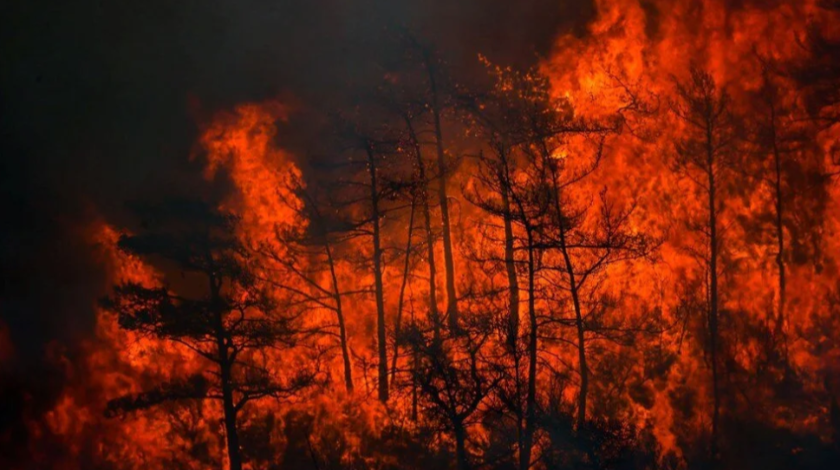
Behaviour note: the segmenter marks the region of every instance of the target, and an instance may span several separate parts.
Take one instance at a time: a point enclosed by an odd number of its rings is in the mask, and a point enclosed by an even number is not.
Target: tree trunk
[[[392,358],[390,386],[393,388],[396,374],[399,351],[399,341],[401,330],[405,291],[409,277],[410,259],[416,203],[416,196],[412,196],[410,215],[405,253],[405,258],[402,281],[399,294],[396,323],[395,322],[394,343]]]
[[[515,382],[515,407],[514,411],[516,420],[517,437],[518,449],[520,449],[520,454],[525,447],[526,447],[525,442],[524,421],[525,413],[522,407],[522,387],[521,364],[521,357],[518,349],[513,349],[512,353],[514,360]],[[525,460],[530,461],[530,454]],[[530,450],[530,442],[528,446]],[[519,459],[522,459],[521,454]]]
[[[446,277],[447,303],[447,314],[449,326],[452,332],[459,332],[459,315],[455,285],[455,272],[451,238],[450,219],[448,207],[447,184],[447,173],[440,118],[440,110],[438,93],[434,69],[431,63],[431,59],[427,56],[424,60],[428,74],[431,94],[431,109],[433,115],[439,177],[438,197],[441,211]]]
[[[526,226],[528,242],[528,279],[529,283],[528,290],[528,310],[530,327],[528,347],[529,365],[528,385],[526,399],[526,411],[525,428],[523,434],[523,444],[520,450],[520,470],[527,470],[530,466],[530,462],[536,416],[536,389],[538,328],[535,307],[535,262],[532,230]]]
[[[565,229],[561,226],[560,233],[561,249],[566,267],[575,315],[575,324],[576,328],[579,365],[580,385],[578,397],[577,430],[580,433],[585,430],[588,389],[589,381],[586,351],[585,328],[580,298],[579,286],[577,282],[572,261],[567,247],[565,235]]]
[[[418,173],[418,179],[420,183],[421,201],[421,207],[424,218],[424,229],[426,237],[427,249],[427,257],[429,269],[429,290],[428,299],[429,317],[432,321],[434,332],[434,338],[436,342],[440,341],[441,322],[437,304],[436,270],[435,251],[434,252],[435,243],[432,228],[431,212],[429,203],[428,186],[428,181],[426,173],[425,162],[423,161],[420,146],[411,120],[406,116],[405,119],[414,151]]]
[[[380,224],[379,197],[377,184],[376,165],[373,149],[369,143],[366,147],[368,159],[368,167],[370,178],[371,215],[373,227],[373,253],[375,292],[377,314],[378,366],[378,399],[384,403],[389,399],[387,351],[385,321],[383,283],[382,254],[380,235]]]
[[[329,242],[325,240],[325,249],[327,256],[333,287],[334,299],[336,306],[336,314],[339,327],[339,334],[344,370],[345,387],[347,392],[352,392],[354,388],[352,376],[352,369],[350,360],[345,321],[338,281],[331,249]]]
[[[566,237],[565,217],[560,204],[560,188],[558,182],[558,176],[552,166],[552,183],[554,191],[554,202],[560,238],[560,247],[564,262],[575,314],[575,324],[578,343],[577,345],[579,364],[580,386],[578,397],[577,430],[579,434],[585,430],[589,379],[586,352],[585,327],[580,299],[580,289],[575,274],[574,267],[568,247]]]
[[[423,204],[424,222],[424,227],[426,236],[428,267],[429,265],[429,284],[428,303],[429,313],[433,326],[434,342],[440,342],[441,332],[441,319],[437,304],[436,270],[435,251],[434,249],[435,245],[434,238],[431,226],[431,217],[427,194],[424,192]]]
[[[242,464],[241,454],[238,437],[237,424],[237,413],[234,402],[231,378],[231,366],[225,360],[221,365],[220,376],[222,388],[225,429],[230,470],[242,470]],[[227,357],[227,350],[223,352]],[[223,343],[223,339],[219,342]]]
[[[509,196],[509,184],[506,175],[500,174],[499,178],[501,190],[503,216],[505,239],[505,264],[509,285],[508,337],[507,340],[509,348],[513,351],[516,347],[519,333],[519,289],[514,256],[514,245],[512,223],[512,219]],[[505,166],[508,164],[503,162]]]
[[[466,431],[462,422],[456,420],[454,423],[454,431],[456,442],[456,456],[458,464],[458,468],[461,470],[469,470],[470,466],[466,448]]]
[[[711,368],[712,372],[713,402],[711,447],[712,459],[716,461],[718,452],[718,429],[720,404],[718,358],[718,278],[717,267],[718,249],[715,176],[714,172],[715,166],[714,143],[711,128],[707,128],[707,135],[708,199],[709,208],[709,251],[710,291],[709,300],[710,304],[708,324],[710,337],[709,338]]]
[[[501,194],[505,239],[505,266],[509,284],[509,299],[507,345],[514,362],[515,398],[516,407],[514,411],[516,416],[517,441],[520,451],[526,447],[524,436],[524,415],[522,407],[521,358],[518,348],[518,341],[520,325],[520,293],[514,255],[513,214],[511,206],[511,192],[509,168],[506,153],[503,147],[499,147],[499,154],[501,166],[498,172],[498,180]],[[524,460],[530,461],[530,454]],[[528,443],[529,450],[532,444]]]
[[[588,390],[589,381],[588,370],[586,355],[585,330],[579,298],[578,290],[575,286],[572,290],[573,303],[575,311],[578,346],[579,369],[580,379],[580,387],[578,399],[578,405],[577,426],[578,432],[582,432],[585,428]],[[574,277],[572,273],[572,283],[574,283]]]
[[[411,414],[411,420],[416,423],[418,421],[419,413],[418,390],[417,377],[417,373],[419,366],[419,353],[415,347],[413,354],[412,368]],[[412,319],[413,321],[413,314]]]
[[[783,217],[781,155],[778,146],[778,142],[776,126],[776,112],[774,104],[771,103],[771,123],[770,127],[773,151],[774,165],[774,183],[776,218],[775,219],[775,228],[778,250],[776,260],[779,272],[778,281],[779,296],[778,300],[777,315],[774,334],[777,338],[781,336],[786,344],[785,330],[786,270],[784,262],[784,234]],[[787,348],[785,343],[785,353]]]
[[[561,230],[561,241],[563,253],[570,284],[570,289],[573,301],[573,305],[575,312],[575,320],[578,344],[578,351],[580,382],[580,386],[578,398],[577,430],[579,434],[585,430],[587,400],[589,380],[586,353],[585,330],[579,292],[579,286],[577,285],[572,262],[565,245],[565,235],[563,230]]]
[[[226,341],[226,333],[221,311],[220,287],[222,282],[211,275],[209,280],[212,303],[212,307],[214,311],[214,322],[215,336],[218,358],[220,385],[222,396],[224,420],[229,466],[229,470],[242,470],[242,462],[237,429],[237,410],[234,402],[233,391],[231,356],[229,352],[229,346]]]

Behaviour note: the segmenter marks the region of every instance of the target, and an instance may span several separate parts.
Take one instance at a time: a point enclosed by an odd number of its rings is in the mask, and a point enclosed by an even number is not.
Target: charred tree
[[[303,368],[294,376],[282,381],[265,366],[264,348],[295,345],[300,335],[297,318],[278,308],[277,300],[268,295],[252,271],[250,254],[234,235],[237,218],[197,201],[172,201],[162,204],[137,205],[134,210],[143,220],[143,228],[136,235],[122,235],[118,247],[127,253],[144,258],[172,263],[176,269],[194,279],[199,294],[189,295],[169,286],[151,287],[135,283],[116,285],[111,296],[103,300],[103,305],[117,314],[122,328],[183,346],[214,366],[213,372],[186,378],[175,378],[151,390],[113,400],[108,403],[107,414],[112,415],[148,408],[170,400],[211,399],[222,401],[228,458],[231,470],[240,470],[243,464],[236,416],[249,402],[266,397],[286,397],[313,383],[316,371]]]
[[[451,105],[450,92],[450,79],[447,74],[445,64],[432,46],[423,43],[409,34],[405,34],[403,40],[407,47],[412,65],[420,66],[417,74],[422,77],[421,82],[420,102],[429,110],[432,119],[431,126],[433,133],[437,175],[437,192],[441,221],[447,301],[446,313],[449,329],[458,332],[459,315],[450,213],[447,183],[451,169],[447,159],[443,135],[444,131],[443,115]]]
[[[338,152],[346,157],[340,162],[328,164],[334,172],[325,178],[326,184],[332,185],[339,209],[347,215],[346,224],[351,237],[362,237],[369,241],[369,252],[357,253],[358,261],[373,273],[372,291],[376,315],[377,396],[385,404],[389,398],[389,371],[384,279],[386,263],[387,240],[383,233],[383,223],[391,212],[399,208],[395,203],[403,198],[407,186],[394,167],[395,157],[399,151],[399,134],[388,121],[390,115],[382,113],[382,107],[373,106],[366,109],[364,116],[360,112],[339,116],[334,129],[337,135]]]
[[[479,155],[477,180],[481,183],[474,192],[464,192],[469,200],[488,213],[502,219],[501,239],[504,251],[499,260],[503,262],[508,281],[509,303],[507,318],[506,346],[513,360],[513,393],[502,393],[502,401],[506,402],[516,416],[519,446],[519,469],[524,470],[530,467],[534,436],[537,428],[537,391],[540,327],[537,310],[538,278],[543,253],[541,235],[550,207],[546,195],[545,174],[526,151],[528,136],[528,124],[534,113],[540,114],[543,110],[532,99],[530,75],[517,73],[507,69],[491,68],[490,73],[494,81],[491,91],[481,95],[462,97],[463,105],[474,119],[473,127],[488,147],[490,156]],[[519,286],[515,254],[517,250],[523,252],[522,261],[527,281],[527,325],[524,349],[527,364],[526,383],[521,384],[519,340]],[[511,83],[527,87],[520,90]]]
[[[508,284],[508,304],[506,341],[511,350],[516,349],[520,327],[520,290],[515,252],[516,239],[514,234],[515,202],[513,176],[516,171],[516,134],[517,102],[498,86],[485,93],[463,93],[459,96],[460,108],[465,111],[471,131],[484,142],[487,152],[482,149],[476,157],[477,171],[474,178],[477,184],[471,191],[463,191],[467,200],[481,209],[492,217],[502,220],[501,235],[497,235],[498,229],[485,234],[494,246],[501,244],[504,250],[501,257],[495,256],[491,260],[503,262]]]
[[[562,326],[570,325],[574,328],[580,381],[578,396],[576,429],[581,432],[586,428],[587,404],[590,382],[588,343],[593,340],[611,340],[625,344],[633,342],[626,337],[629,331],[642,331],[639,325],[627,325],[622,321],[607,321],[604,309],[607,298],[600,290],[609,265],[631,261],[648,256],[656,244],[652,238],[629,228],[629,220],[636,206],[631,202],[621,203],[610,199],[605,187],[587,204],[576,203],[570,192],[585,193],[579,186],[592,175],[601,161],[605,136],[599,128],[592,137],[594,149],[588,149],[593,155],[570,155],[560,159],[554,155],[557,150],[548,140],[540,139],[536,154],[547,170],[552,213],[543,236],[547,252],[559,255],[555,262],[554,256],[546,262],[547,280],[569,294],[572,306],[572,318],[556,316],[551,321]],[[584,164],[572,168],[568,161],[581,156]],[[552,144],[563,145],[563,141]]]
[[[708,360],[712,377],[712,405],[710,454],[713,460],[718,459],[720,410],[721,406],[720,319],[721,306],[720,293],[720,259],[722,246],[720,216],[725,200],[726,173],[732,166],[734,148],[735,122],[729,108],[730,99],[727,93],[718,87],[710,74],[698,69],[692,69],[688,81],[677,83],[677,101],[672,104],[672,111],[687,128],[685,136],[677,141],[675,164],[676,170],[693,182],[705,208],[706,216],[696,229],[705,240],[705,246],[695,253],[705,270],[706,280],[706,320]]]
[[[469,429],[474,423],[476,413],[484,400],[497,386],[501,376],[496,365],[482,354],[493,330],[482,316],[470,317],[470,325],[464,324],[464,329],[455,336],[449,336],[439,340],[427,337],[422,325],[415,323],[406,332],[406,342],[413,350],[418,360],[415,377],[419,390],[421,402],[426,411],[426,416],[442,428],[450,432],[455,441],[456,453],[456,467],[461,470],[468,470],[473,467],[467,446]]]
[[[506,95],[495,89],[483,95],[463,96],[461,105],[468,113],[470,129],[483,140],[486,147],[475,158],[476,169],[471,189],[464,188],[463,193],[466,199],[490,217],[490,221],[483,222],[482,238],[489,242],[490,252],[473,255],[473,262],[490,263],[485,271],[493,272],[504,271],[507,282],[507,306],[505,314],[503,337],[504,349],[511,363],[497,391],[500,402],[513,415],[520,461],[519,468],[530,467],[536,407],[536,378],[537,352],[536,295],[537,249],[535,245],[535,227],[531,224],[540,217],[539,210],[531,213],[525,208],[534,209],[522,200],[528,197],[526,188],[514,189],[513,176],[517,171],[516,148],[510,143],[512,138],[510,124],[512,104]],[[525,267],[527,284],[524,290],[527,295],[528,337],[524,352],[520,346],[521,321],[520,317],[521,289],[518,268],[519,263]],[[528,372],[522,371],[523,356],[527,356]],[[528,378],[527,383],[522,379],[526,373]],[[517,252],[523,252],[527,255],[521,255],[517,258]]]
[[[320,329],[337,336],[341,352],[345,388],[347,392],[354,392],[353,375],[347,331],[346,313],[343,300],[347,297],[366,293],[368,288],[343,288],[339,280],[339,261],[336,252],[336,247],[351,240],[355,237],[348,223],[339,217],[326,217],[323,209],[332,210],[337,204],[327,198],[316,199],[316,194],[327,194],[326,190],[310,191],[304,186],[302,181],[296,180],[288,190],[295,198],[283,198],[286,206],[297,214],[299,219],[308,223],[275,228],[276,244],[266,244],[261,247],[260,252],[278,268],[274,275],[265,279],[268,283],[286,292],[296,304],[308,310],[324,309],[335,313],[336,325],[323,325]]]
[[[537,333],[531,342],[535,344],[539,338],[575,344],[580,382],[578,397],[577,430],[585,429],[589,378],[587,343],[594,339],[614,339],[622,332],[633,330],[638,325],[626,326],[613,322],[605,325],[600,320],[603,316],[600,288],[608,266],[646,256],[654,245],[650,237],[630,231],[627,226],[634,207],[632,202],[620,205],[607,198],[605,189],[598,194],[595,203],[583,204],[576,202],[587,190],[587,181],[600,165],[606,137],[618,130],[618,120],[593,123],[577,118],[569,102],[552,98],[547,79],[536,71],[522,73],[496,68],[494,72],[499,83],[495,95],[503,104],[502,120],[497,118],[495,128],[505,130],[494,134],[505,136],[506,141],[515,143],[506,153],[516,151],[522,154],[518,181],[525,179],[530,182],[529,194],[515,195],[519,205],[524,201],[530,210],[520,209],[520,217],[529,219],[526,229],[530,253],[535,245],[542,251],[541,277],[566,295],[572,306],[572,317],[555,314],[541,322],[547,325],[571,326],[574,331],[574,340],[552,337],[549,332]],[[499,180],[503,182],[508,196],[513,195],[510,173],[502,164]],[[532,331],[536,330],[537,316],[532,319]],[[510,158],[498,152],[500,162]],[[534,349],[529,345],[529,354],[535,355]],[[502,214],[506,204],[502,198]],[[547,297],[557,297],[554,292]]]
[[[377,317],[377,344],[379,356],[378,377],[378,395],[381,402],[387,402],[389,398],[387,352],[384,299],[383,272],[381,226],[380,190],[377,180],[377,156],[372,142],[366,141],[364,145],[364,150],[367,156],[367,168],[369,176],[370,210],[370,221],[372,228],[373,268],[375,287],[375,297]]]
[[[390,388],[394,388],[398,364],[399,354],[400,350],[405,301],[405,292],[409,282],[411,266],[411,260],[413,252],[413,238],[417,197],[416,190],[412,190],[410,198],[410,212],[407,231],[402,280],[398,298],[397,315],[394,330],[394,341],[392,357],[391,370]]]
[[[777,282],[777,300],[775,316],[772,327],[773,343],[781,348],[783,355],[787,355],[788,322],[786,313],[788,292],[788,264],[791,257],[790,234],[798,235],[805,231],[792,220],[797,218],[805,222],[807,210],[803,210],[799,201],[804,195],[815,196],[812,188],[822,186],[813,182],[822,179],[809,177],[808,160],[809,156],[817,153],[808,143],[813,132],[812,126],[793,98],[789,83],[783,75],[779,64],[759,55],[758,60],[761,70],[762,86],[757,92],[755,119],[753,123],[752,141],[760,155],[755,172],[759,179],[770,188],[772,195],[772,208],[767,212],[762,211],[757,214],[757,219],[772,226],[772,238],[776,249],[775,262],[778,273]],[[790,215],[794,211],[799,211],[801,215],[797,217]]]
[[[436,338],[440,338],[442,325],[438,308],[437,291],[437,270],[435,256],[435,238],[433,230],[429,196],[429,180],[426,168],[426,163],[423,157],[421,143],[415,128],[413,112],[405,110],[403,117],[406,127],[409,148],[414,158],[416,173],[416,184],[421,210],[424,218],[423,223],[427,252],[427,261],[429,269],[428,302],[429,314]]]

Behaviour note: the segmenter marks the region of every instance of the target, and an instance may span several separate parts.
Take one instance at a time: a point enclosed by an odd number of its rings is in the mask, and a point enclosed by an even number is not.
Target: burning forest
[[[840,464],[840,5],[834,0],[661,1],[657,0],[555,0],[463,8],[425,1],[412,8],[365,2],[327,12],[258,3],[229,10],[247,16],[251,29],[219,5],[211,26],[194,29],[179,7],[119,11],[123,20],[106,24],[118,45],[97,45],[86,71],[73,76],[80,96],[97,96],[100,84],[125,108],[78,102],[45,118],[46,97],[30,113],[46,124],[30,151],[14,112],[2,117],[10,149],[30,158],[19,181],[10,162],[3,183],[11,220],[21,225],[3,237],[4,298],[0,304],[0,467],[12,469],[518,469],[824,469]],[[38,76],[31,94],[11,97],[29,68],[2,83],[13,112],[41,93],[75,94],[49,75]],[[10,33],[4,50],[35,70],[40,66],[22,34]],[[266,35],[277,27],[288,41],[259,49],[269,35],[239,49],[231,37]],[[131,87],[151,82],[174,87],[142,105]],[[138,42],[133,34],[160,20],[164,38]],[[51,169],[36,151],[82,156]],[[127,82],[87,81],[102,71],[134,77]],[[302,18],[319,18],[320,30],[303,34]],[[272,66],[264,54],[280,49],[286,58]],[[353,29],[340,18],[375,18]],[[177,106],[185,124],[165,112]]]

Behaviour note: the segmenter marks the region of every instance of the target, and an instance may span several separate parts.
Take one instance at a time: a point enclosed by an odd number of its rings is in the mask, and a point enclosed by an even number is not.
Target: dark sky
[[[190,103],[200,103],[204,113],[241,103],[288,95],[307,109],[326,110],[354,83],[375,72],[375,63],[387,51],[386,29],[402,25],[439,47],[454,64],[472,62],[479,51],[500,63],[528,64],[547,52],[558,33],[581,29],[594,12],[589,1],[565,0],[427,0],[423,1],[367,0],[272,1],[260,0],[35,1],[10,1],[0,8],[0,259],[0,318],[10,329],[18,359],[40,358],[44,343],[55,339],[69,344],[91,332],[92,305],[102,288],[102,270],[90,260],[90,249],[78,231],[97,214],[114,219],[126,200],[149,194],[166,193],[170,186],[196,173],[187,158],[197,132]]]

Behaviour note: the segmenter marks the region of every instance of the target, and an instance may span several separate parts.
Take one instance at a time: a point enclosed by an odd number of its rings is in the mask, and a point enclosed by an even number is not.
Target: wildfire
[[[579,461],[609,469],[613,451],[633,453],[641,468],[691,468],[704,462],[738,469],[737,445],[760,447],[743,435],[765,429],[769,437],[821,449],[836,445],[840,324],[838,320],[839,193],[830,180],[840,137],[840,123],[824,124],[840,101],[815,110],[804,78],[781,70],[809,63],[808,35],[840,36],[840,23],[818,2],[596,0],[597,15],[584,34],[562,34],[536,71],[520,72],[483,62],[496,85],[478,94],[462,90],[427,50],[408,40],[410,67],[387,73],[381,99],[367,112],[344,112],[334,125],[331,170],[304,175],[276,131],[296,116],[277,101],[241,105],[218,114],[201,129],[195,160],[203,162],[205,178],[229,177],[232,191],[212,210],[234,215],[235,231],[216,254],[205,246],[211,269],[190,258],[173,256],[175,267],[125,248],[121,228],[102,222],[88,231],[111,285],[133,285],[185,303],[190,269],[231,278],[214,289],[231,291],[233,321],[219,315],[217,328],[254,324],[228,363],[219,358],[235,345],[235,333],[218,332],[215,343],[181,325],[130,330],[118,307],[98,306],[96,334],[83,345],[81,358],[71,360],[57,347],[51,359],[62,364],[68,381],[49,412],[30,421],[34,461],[46,468],[218,468],[221,460],[232,468],[398,468],[457,464],[463,468],[559,468]],[[242,404],[230,407],[210,385],[202,396],[143,396],[160,383],[185,382],[215,379]],[[0,322],[0,368],[14,353],[6,328]],[[133,397],[127,413],[113,412],[121,397]],[[786,433],[815,436],[815,443],[791,439]],[[42,442],[61,450],[60,456],[46,455]],[[239,445],[231,449],[231,430],[238,430]]]

